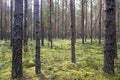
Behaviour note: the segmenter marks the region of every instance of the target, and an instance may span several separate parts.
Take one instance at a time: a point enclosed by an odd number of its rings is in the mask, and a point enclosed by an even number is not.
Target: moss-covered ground
[[[120,59],[115,60],[115,75],[111,75],[104,72],[103,71],[102,69],[103,65],[104,46],[102,41],[102,44],[98,44],[97,40],[94,40],[93,45],[92,43],[91,45],[89,40],[84,44],[82,44],[80,39],[77,39],[76,42],[76,64],[72,63],[71,62],[71,49],[70,40],[67,39],[63,40],[58,39],[54,39],[53,42],[53,44],[54,48],[52,49],[49,48],[47,41],[45,41],[45,46],[43,47],[41,47],[41,67],[42,65],[41,71],[42,73],[38,75],[35,74],[35,66],[34,62],[35,58],[35,41],[29,41],[29,51],[25,53],[24,51],[23,54],[23,78],[19,80],[120,80]],[[12,53],[10,45],[9,47],[10,42],[8,41],[0,41],[0,80],[12,80],[11,75],[11,71]],[[120,42],[118,42],[118,54],[119,58],[120,58]]]

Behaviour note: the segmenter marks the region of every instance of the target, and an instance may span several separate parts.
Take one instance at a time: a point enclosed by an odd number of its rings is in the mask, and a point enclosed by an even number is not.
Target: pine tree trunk
[[[82,33],[82,42],[84,45],[84,0],[82,0],[81,6],[82,4],[81,11],[81,21]]]
[[[1,31],[0,34],[1,34],[1,38],[0,36],[1,40],[3,40],[3,22],[2,18],[3,14],[3,11],[2,6],[3,8],[2,4],[3,4],[2,0],[1,1],[1,12],[0,25],[1,30],[0,28]]]
[[[45,35],[44,31],[43,18],[43,0],[41,0],[41,45],[44,46],[44,33]]]
[[[101,16],[102,12],[101,14],[102,8],[102,0],[100,0],[99,3],[99,10],[100,8],[99,12],[100,16],[99,14],[99,44],[101,44]]]
[[[57,35],[59,39],[60,37],[60,27],[59,29],[60,25],[59,27],[60,15],[59,11],[60,13],[59,9],[60,10],[59,6],[60,7],[59,3],[61,2],[58,0],[58,21],[57,25],[58,24],[57,28],[57,32],[58,34]]]
[[[52,21],[53,13],[53,2],[54,1],[50,0],[50,31],[49,29],[50,33],[50,40],[49,40],[51,44],[51,49],[53,49],[53,46],[52,41],[53,43],[52,39],[52,35],[53,31],[52,33],[53,23],[53,19]]]
[[[75,44],[76,36],[75,23],[75,0],[70,0],[70,4],[71,12],[71,60],[74,64],[76,62],[75,57]]]
[[[22,30],[23,24],[23,0],[15,0],[15,6],[14,17],[14,21],[13,34],[13,38],[12,36],[13,40],[12,38],[13,42],[13,48],[12,63],[12,78],[17,78],[22,77],[23,73],[22,68],[22,35],[23,37],[22,32],[23,28]]]
[[[85,41],[87,41],[87,35],[88,31],[87,33],[88,29],[87,30],[88,24],[87,26],[88,22],[87,17],[88,19],[87,14],[88,13],[87,9],[88,11],[87,7],[88,9],[87,4],[88,6],[87,2],[88,4],[87,0],[86,1],[86,24],[85,35]]]
[[[104,59],[104,65],[103,70],[108,73],[113,74],[114,74],[114,59],[116,56],[117,51],[116,40],[116,20],[115,5],[115,0],[105,0],[106,7],[106,11],[104,12],[106,12],[106,16],[105,25],[106,28],[105,33],[106,31],[105,36],[105,44]]]
[[[27,23],[27,19],[28,7],[28,0],[24,0],[25,7],[24,10],[24,52],[27,52],[28,50],[28,36]]]
[[[91,41],[91,45],[93,41],[92,38],[93,40],[93,30],[92,27],[93,29],[92,25],[93,27],[93,22],[92,22],[93,20],[92,17],[93,19],[92,8],[93,3],[92,5],[92,0],[91,1],[91,37],[90,35]]]
[[[56,39],[57,35],[57,24],[56,26],[57,22],[56,24],[57,20],[56,22],[57,18],[57,13],[56,15],[57,11],[57,5],[56,7],[57,3],[56,2],[58,1],[55,0],[55,20],[54,18],[55,22],[55,23],[54,27],[55,25],[54,32],[54,36]]]
[[[34,23],[35,27],[34,25],[35,29],[36,37],[35,35],[36,39],[36,49],[35,62],[35,68],[36,74],[42,73],[41,72],[41,67],[40,54],[40,31],[39,22],[40,24],[39,19],[39,0],[34,0],[34,20],[35,18]]]
[[[11,34],[10,46],[12,47],[13,42],[12,37],[13,25],[13,0],[11,0],[11,7],[10,12],[11,10],[11,16],[10,14],[11,20],[10,18],[11,21],[10,22]]]
[[[65,0],[65,5],[66,3],[65,7],[66,5],[65,12],[65,38],[67,38],[67,25],[68,27],[67,22],[67,15],[68,17],[67,10],[68,10],[67,7],[67,0]]]
[[[64,39],[64,0],[62,0],[62,39]]]

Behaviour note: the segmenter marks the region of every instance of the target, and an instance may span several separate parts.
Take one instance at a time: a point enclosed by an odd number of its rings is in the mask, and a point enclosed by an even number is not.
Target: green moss
[[[47,40],[45,40],[45,46],[42,46],[41,49],[41,62],[42,68],[41,66],[42,74],[40,75],[36,75],[35,72],[35,62],[34,64],[35,56],[35,41],[29,41],[29,52],[23,53],[23,67],[24,77],[22,78],[25,78],[29,80],[34,80],[38,79],[43,80],[120,80],[120,59],[116,59],[115,62],[115,75],[111,75],[103,72],[102,68],[103,66],[103,42],[100,46],[97,41],[94,41],[92,45],[90,44],[90,40],[87,40],[87,43],[83,44],[81,43],[81,39],[76,40],[76,63],[71,63],[71,51],[70,40],[65,39],[67,40],[54,39],[53,42],[53,49],[50,49],[50,45],[49,47],[48,44]],[[10,41],[0,41],[0,80],[11,80],[11,68],[12,54],[11,49],[9,46]],[[118,42],[118,55],[120,58],[120,46],[120,42]]]

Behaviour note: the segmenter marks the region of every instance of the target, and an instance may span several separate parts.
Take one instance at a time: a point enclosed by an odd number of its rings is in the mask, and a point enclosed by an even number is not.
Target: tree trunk
[[[68,10],[67,7],[67,0],[65,0],[66,5],[64,6],[66,6],[65,11],[65,38],[67,38],[67,25],[68,27],[67,22],[67,15],[68,17],[67,10]]]
[[[40,31],[39,22],[40,24],[39,19],[39,0],[34,0],[34,20],[35,18],[34,23],[35,27],[34,25],[35,29],[36,37],[35,35],[36,39],[36,50],[35,63],[35,68],[36,74],[42,73],[41,72],[41,67],[40,54]]]
[[[23,0],[15,0],[15,6],[14,17],[14,21],[13,34],[13,38],[12,36],[13,40],[12,38],[13,42],[13,48],[12,63],[12,78],[17,78],[22,77],[23,73],[22,68],[22,35],[23,37],[22,33],[23,21]]]
[[[92,8],[92,0],[91,0],[91,45],[93,41],[92,42],[93,36],[93,29],[92,31],[93,22],[92,21],[93,21],[92,17],[93,19]]]
[[[41,43],[43,47],[44,45],[44,33],[45,35],[44,31],[43,18],[43,0],[41,0]]]
[[[62,0],[62,39],[64,39],[64,0]]]
[[[58,1],[58,22],[57,31],[58,35],[57,33],[58,38],[60,38],[60,32],[59,23],[60,19],[59,21],[60,17],[60,15],[59,11],[60,13],[59,9],[60,10],[59,6],[60,8],[59,1],[59,0]]]
[[[71,14],[71,60],[74,64],[76,62],[75,57],[75,44],[76,36],[75,23],[75,0],[70,0],[70,4]]]
[[[24,0],[25,7],[24,10],[24,52],[28,52],[28,36],[27,23],[27,19],[28,7],[28,0]]]
[[[88,19],[87,14],[88,13],[87,9],[88,11],[87,7],[88,9],[87,4],[88,6],[87,2],[88,4],[87,0],[86,1],[86,25],[85,29],[86,27],[85,32],[85,41],[87,41],[87,32],[88,34],[87,30],[88,32],[87,27],[88,26],[87,23],[88,25],[87,17]]]
[[[56,39],[57,35],[57,24],[56,26],[57,22],[56,24],[57,20],[56,22],[57,18],[57,13],[56,15],[57,9],[57,5],[56,7],[57,3],[56,5],[56,0],[55,1],[55,23],[54,27],[55,25],[54,32],[54,36]]]
[[[50,31],[49,29],[50,33],[49,36],[50,34],[50,40],[49,40],[51,44],[51,49],[53,49],[53,48],[52,41],[53,43],[52,39],[52,35],[53,31],[52,33],[53,21],[52,19],[53,15],[53,2],[54,1],[50,0]]]
[[[82,0],[81,5],[82,5],[81,10],[81,21],[82,33],[82,42],[84,45],[84,0]]]
[[[118,9],[117,15],[117,19],[118,27],[117,25],[118,32],[117,37],[117,41],[119,41],[119,40],[120,35],[119,37],[120,30],[120,26],[119,28],[120,24],[119,22],[120,14]],[[118,7],[119,9],[119,4]]]
[[[3,8],[2,4],[3,4],[2,0],[1,1],[1,15],[0,22],[0,26],[1,30],[0,28],[1,32],[1,38],[0,36],[1,40],[3,40],[3,22],[2,18],[3,14],[3,10],[2,6]]]
[[[13,42],[12,37],[13,26],[12,28],[13,24],[13,0],[11,0],[11,7],[10,11],[11,13],[10,18],[11,16],[10,20],[12,20],[10,22],[11,34],[10,46],[12,47]]]
[[[102,12],[101,14],[102,8],[102,0],[100,0],[99,3],[99,15],[100,13],[99,18],[99,44],[101,44],[101,16]]]
[[[105,46],[104,50],[105,48],[104,55],[104,65],[103,70],[108,73],[113,74],[114,74],[114,59],[116,56],[117,47],[116,44],[117,46],[116,41],[116,20],[115,5],[115,0],[105,0],[106,7],[106,11],[104,12],[106,12],[106,16],[105,25],[106,28],[105,33],[106,31],[105,36]]]

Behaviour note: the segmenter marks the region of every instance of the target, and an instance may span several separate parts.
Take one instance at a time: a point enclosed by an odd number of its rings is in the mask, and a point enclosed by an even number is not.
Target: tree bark
[[[24,52],[28,52],[28,36],[27,23],[27,19],[28,7],[28,0],[24,0],[25,7],[24,10]]]
[[[68,16],[67,12],[68,8],[67,10],[67,4],[68,4],[67,0],[65,0],[65,7],[66,5],[65,12],[65,38],[67,38],[67,25],[68,27],[67,22],[67,16]]]
[[[75,57],[75,44],[76,36],[75,23],[75,0],[70,0],[70,4],[71,14],[71,60],[74,64],[76,62]]]
[[[43,18],[43,0],[41,0],[41,43],[43,47],[44,45],[44,33],[45,35],[44,31]]]
[[[108,73],[113,74],[114,74],[114,59],[116,56],[117,51],[116,36],[116,19],[115,4],[115,0],[105,0],[105,4],[106,8],[105,12],[106,12],[105,26],[106,28],[105,33],[106,31],[105,36],[105,46],[104,51],[105,49],[104,54],[104,65],[103,70]]]
[[[53,34],[52,36],[53,31],[52,33],[53,23],[53,19],[52,21],[53,13],[53,0],[50,0],[50,37],[51,49],[53,49],[53,44],[51,43],[53,43],[52,38]]]
[[[88,29],[87,30],[88,24],[87,26],[88,23],[88,19],[87,21],[88,15],[87,16],[88,10],[87,12],[88,8],[87,10],[88,6],[87,8],[88,4],[87,5],[88,1],[86,0],[86,26],[85,29],[86,27],[85,32],[85,41],[87,41],[87,37]]]
[[[2,6],[3,8],[2,4],[3,4],[2,0],[1,1],[1,15],[0,22],[0,26],[1,30],[0,28],[1,32],[1,38],[0,36],[1,40],[3,40],[3,22],[2,18],[3,14],[3,10]]]
[[[64,0],[62,0],[62,39],[64,39]]]
[[[34,23],[35,27],[34,25],[35,29],[35,31],[36,37],[35,35],[36,39],[36,49],[35,62],[35,70],[36,74],[42,73],[41,72],[41,67],[40,54],[40,31],[39,22],[40,24],[39,19],[39,0],[34,0],[34,20],[35,18]]]
[[[82,42],[84,45],[84,0],[82,0],[81,5],[82,5],[81,10],[81,21],[82,33]]]
[[[92,38],[93,40],[93,29],[92,31],[93,22],[92,21],[93,21],[92,17],[93,19],[92,7],[92,0],[91,0],[91,28],[90,26],[91,30],[91,37],[90,35],[91,41],[91,45],[93,41]]]
[[[23,29],[22,30],[23,24],[23,0],[15,0],[15,6],[14,17],[14,21],[13,34],[13,38],[12,36],[13,40],[12,38],[13,42],[13,48],[12,63],[12,78],[17,78],[22,77],[23,73],[22,68],[22,35],[23,37],[22,33]]]
[[[99,44],[101,44],[101,16],[102,12],[101,14],[102,8],[102,0],[100,0],[99,3],[99,15],[100,13],[99,18]]]
[[[59,39],[60,37],[60,30],[59,25],[60,21],[59,23],[60,19],[60,15],[59,11],[60,13],[59,9],[60,10],[59,6],[60,8],[59,2],[61,1],[58,0],[58,22],[57,31],[57,35]]]
[[[10,46],[12,47],[13,42],[12,37],[13,26],[12,28],[13,24],[13,0],[11,0],[11,4],[10,13],[11,11],[10,19],[11,21],[10,22],[11,34]]]

